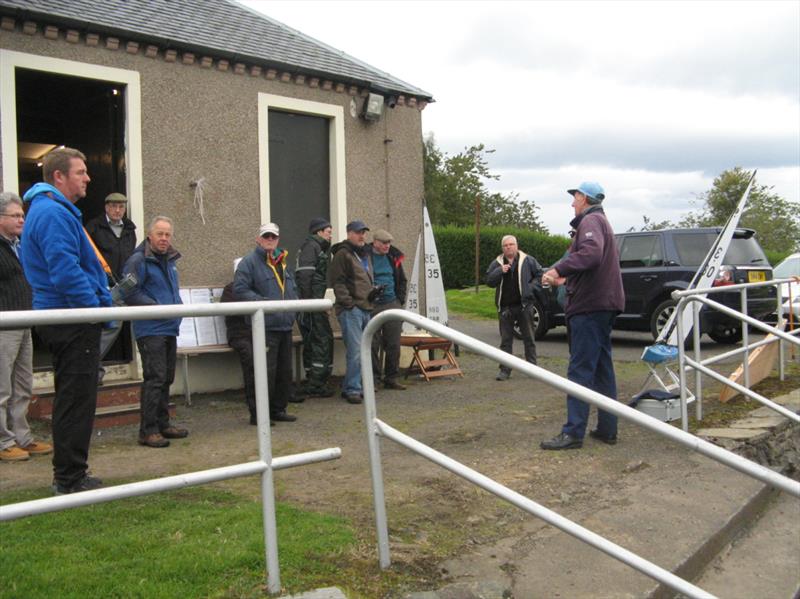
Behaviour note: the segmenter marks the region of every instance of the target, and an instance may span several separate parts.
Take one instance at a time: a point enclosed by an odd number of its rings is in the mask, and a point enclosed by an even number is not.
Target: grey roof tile
[[[117,35],[124,34],[139,41],[150,41],[192,51],[206,52],[236,61],[267,63],[286,70],[330,78],[368,87],[376,91],[402,93],[432,100],[431,94],[332,47],[231,0],[0,0],[0,13],[33,19],[40,15],[46,15],[50,21],[79,29]]]

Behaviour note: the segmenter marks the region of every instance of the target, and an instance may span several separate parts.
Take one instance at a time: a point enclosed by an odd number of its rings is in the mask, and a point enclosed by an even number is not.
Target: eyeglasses
[[[266,233],[260,237],[264,238],[262,239],[269,239],[267,240],[274,239],[278,239],[279,237],[280,236],[270,233]]]
[[[15,213],[11,214],[7,213],[0,213],[0,216],[3,216],[19,220],[24,220],[25,218],[25,214],[23,213]]]

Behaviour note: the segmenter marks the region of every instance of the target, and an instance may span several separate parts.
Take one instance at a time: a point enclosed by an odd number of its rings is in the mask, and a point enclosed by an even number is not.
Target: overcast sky
[[[440,148],[452,154],[479,142],[496,151],[490,155],[490,169],[502,177],[489,188],[503,192],[514,191],[539,205],[541,219],[552,233],[565,233],[572,214],[566,189],[584,180],[597,180],[606,188],[606,210],[617,232],[641,226],[643,214],[654,220],[675,220],[693,208],[690,201],[709,189],[716,174],[733,167],[758,168],[758,180],[792,202],[800,202],[800,2],[413,2],[292,2],[256,0],[244,4],[433,94],[436,101],[423,111],[423,134],[433,133]]]

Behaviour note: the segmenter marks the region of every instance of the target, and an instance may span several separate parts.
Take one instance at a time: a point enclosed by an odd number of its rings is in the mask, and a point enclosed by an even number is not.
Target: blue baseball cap
[[[590,204],[599,204],[604,200],[605,196],[602,186],[596,182],[582,182],[577,189],[569,189],[568,193],[574,196],[577,191],[587,196]]]
[[[347,232],[355,231],[356,232],[368,231],[369,227],[361,220],[354,220],[347,224],[346,229]]]

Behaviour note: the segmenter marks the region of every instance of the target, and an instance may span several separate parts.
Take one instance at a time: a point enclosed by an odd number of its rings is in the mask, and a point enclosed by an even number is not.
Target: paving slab
[[[347,597],[340,588],[332,587],[327,587],[288,596],[281,596],[281,599],[347,599]]]
[[[703,437],[739,440],[751,440],[768,433],[767,428],[705,428],[697,431],[697,436]]]

